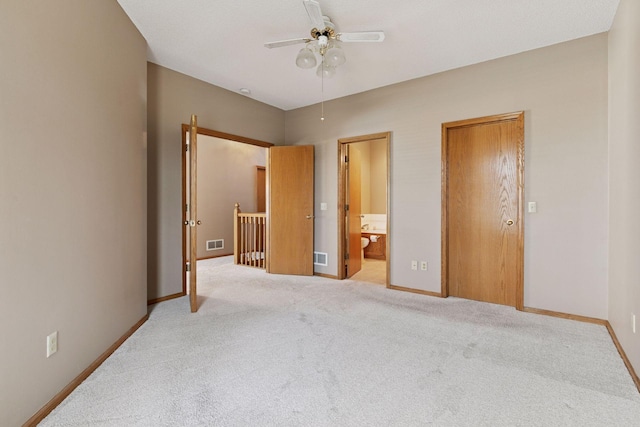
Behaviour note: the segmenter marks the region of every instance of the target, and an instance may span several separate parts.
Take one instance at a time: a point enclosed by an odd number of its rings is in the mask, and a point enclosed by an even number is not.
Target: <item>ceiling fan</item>
[[[296,58],[296,65],[301,68],[314,68],[317,64],[316,53],[320,54],[320,64],[317,69],[317,76],[331,78],[335,73],[336,67],[347,61],[340,43],[345,42],[382,42],[385,37],[384,31],[372,31],[341,33],[337,32],[335,26],[331,21],[329,17],[322,14],[319,3],[314,0],[302,0],[309,17],[312,27],[309,38],[299,38],[265,43],[266,48],[275,48],[297,44],[306,43],[305,47],[301,49]]]

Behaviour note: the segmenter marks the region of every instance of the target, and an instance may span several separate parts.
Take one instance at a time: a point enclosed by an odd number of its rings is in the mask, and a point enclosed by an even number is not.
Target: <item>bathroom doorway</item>
[[[339,183],[338,210],[339,244],[338,259],[344,260],[344,264],[339,268],[338,275],[340,279],[350,278],[356,280],[389,286],[390,244],[389,212],[390,200],[389,160],[390,156],[390,132],[347,138],[338,139],[339,165]]]

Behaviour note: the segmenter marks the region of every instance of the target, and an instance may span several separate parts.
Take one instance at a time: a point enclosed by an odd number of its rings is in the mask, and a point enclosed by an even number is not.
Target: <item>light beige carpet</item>
[[[186,297],[152,306],[149,320],[55,410],[42,422],[42,426],[503,426],[640,426],[640,396],[604,327],[515,311],[511,308],[452,298],[441,299],[389,290],[375,285],[313,277],[280,276],[245,267],[199,263],[200,312],[191,315]]]

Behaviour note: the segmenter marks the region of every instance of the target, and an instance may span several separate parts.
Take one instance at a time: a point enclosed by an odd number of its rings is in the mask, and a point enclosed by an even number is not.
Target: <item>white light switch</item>
[[[531,213],[536,213],[537,211],[537,203],[535,202],[528,202],[528,212]]]
[[[327,203],[322,202],[321,204],[320,202],[320,210],[325,211],[327,210]]]

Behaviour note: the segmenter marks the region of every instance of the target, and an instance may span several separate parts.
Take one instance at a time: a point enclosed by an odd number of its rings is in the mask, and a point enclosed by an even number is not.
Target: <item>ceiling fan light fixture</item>
[[[308,47],[304,47],[306,48],[301,49],[298,54],[296,58],[296,65],[300,68],[307,69],[315,67],[317,65],[317,61],[314,52]]]
[[[317,68],[316,73],[318,77],[328,78],[332,78],[335,74],[336,71],[335,66],[332,66],[326,63],[321,63]]]
[[[346,56],[342,47],[342,42],[382,42],[385,38],[384,31],[365,31],[346,33],[339,32],[329,16],[323,15],[318,0],[301,0],[307,12],[312,27],[307,37],[303,38],[291,39],[265,43],[265,47],[270,48],[282,47],[302,43],[306,43],[305,47],[298,52],[296,59],[296,64],[299,68],[308,69],[316,67],[316,76],[323,78],[330,78],[334,76],[337,68],[346,62]]]
[[[335,41],[330,43],[329,47],[325,54],[325,63],[330,66],[336,67],[341,65],[346,62],[346,57],[342,48],[339,43],[339,42]]]

